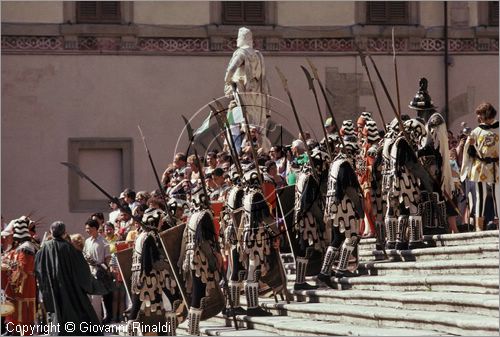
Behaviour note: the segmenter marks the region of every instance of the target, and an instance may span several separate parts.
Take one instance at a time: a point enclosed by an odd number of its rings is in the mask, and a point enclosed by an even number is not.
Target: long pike
[[[357,44],[355,44],[355,46],[359,54],[362,65],[367,75],[371,88],[377,107],[382,123],[384,130],[387,131],[385,119],[384,119],[383,115],[375,88],[373,83],[369,69],[366,62],[366,57]]]
[[[316,169],[312,161],[312,156],[309,147],[305,144],[306,140],[305,136],[296,108],[287,83],[287,79],[276,65],[276,70],[282,82],[283,87],[289,99],[295,119],[299,129],[300,134],[304,142],[305,146],[312,172],[313,176],[318,183],[320,182],[318,172],[317,174]]]
[[[327,151],[330,157],[330,160],[333,160],[333,158],[331,150],[329,145],[327,132],[324,124],[320,106],[319,103],[316,90],[314,86],[313,79],[307,69],[301,65],[301,67],[306,77],[308,82],[309,88],[313,93],[315,100],[321,125],[323,132],[325,140]]]

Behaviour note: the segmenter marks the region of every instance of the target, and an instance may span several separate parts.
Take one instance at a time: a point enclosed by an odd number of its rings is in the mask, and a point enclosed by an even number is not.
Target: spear
[[[375,63],[373,59],[369,53],[367,53],[369,58],[372,63],[380,82],[389,101],[393,110],[401,131],[403,135],[406,139],[410,145],[410,139],[406,131],[405,131],[403,123],[401,117],[396,109],[388,91]],[[461,213],[450,195],[444,190],[441,190],[442,194],[457,212],[460,216]],[[438,186],[441,184],[437,182],[429,172],[426,167],[422,165],[422,167],[427,174],[434,183]]]
[[[248,121],[248,118],[246,108],[241,99],[239,92],[238,92],[236,83],[233,83],[232,87],[233,89],[233,97],[235,98],[236,102],[240,107],[242,111],[242,113],[246,126],[247,138],[249,142],[251,148],[252,154],[253,159],[255,164],[260,186],[263,186],[263,179],[258,162],[257,155],[252,139],[250,137],[250,125]]]
[[[341,132],[339,126],[336,121],[333,114],[333,110],[327,97],[325,89],[319,77],[319,75],[317,69],[310,59],[306,58],[306,60],[308,63],[319,86],[325,101],[329,113],[335,128],[336,128],[337,132]],[[342,137],[340,137],[341,142],[343,147],[344,147],[344,143]]]
[[[214,112],[214,116],[216,120],[223,132],[232,156],[235,162],[235,166],[239,176],[243,178],[243,173],[237,152],[232,135],[230,132],[229,126],[227,118],[221,116],[224,109],[219,110],[209,104],[209,106],[212,110]],[[218,107],[220,103],[217,101],[215,101]],[[222,120],[225,119],[225,121]]]
[[[146,141],[145,137],[140,126],[138,124],[138,129],[140,133],[143,143],[149,159],[158,187],[162,197],[164,199],[165,203],[167,203],[167,199],[165,191],[160,181],[158,173],[156,169],[155,165],[148,147]]]
[[[371,88],[377,107],[382,123],[384,130],[387,131],[386,126],[386,125],[377,95],[371,77],[366,61],[366,57],[357,44],[355,44],[355,46],[359,54],[362,65],[366,72]]]
[[[198,154],[196,147],[193,147],[194,152],[200,176],[202,188],[205,195],[205,199],[204,197],[206,208],[211,210],[209,197],[207,188],[205,182],[205,177]],[[191,143],[194,139],[192,127],[187,119],[184,115],[181,115],[186,125],[187,132]],[[234,309],[232,300],[230,295],[228,296],[231,309],[233,316],[233,320],[235,325],[235,329],[238,330],[238,327],[236,317],[234,313]],[[226,274],[223,269],[221,273],[224,280],[224,286],[227,294],[229,294],[228,283]]]
[[[394,31],[394,27],[392,27],[392,43],[393,55],[393,59],[395,75],[396,89],[397,93],[398,113],[401,117],[401,113],[400,94],[399,90],[398,71],[396,57],[395,40]]]
[[[303,131],[301,123],[299,119],[297,111],[287,83],[287,79],[277,66],[276,65],[276,70],[282,82],[284,89],[288,96],[299,130],[301,136],[305,143],[304,131],[303,133]],[[316,169],[312,162],[312,157],[311,152],[308,146],[306,144],[305,148],[309,159],[313,177],[319,182],[319,177],[316,171]]]
[[[314,86],[313,79],[310,74],[308,70],[303,66],[301,64],[301,67],[306,77],[308,82],[309,88],[313,93],[315,100],[321,125],[324,135],[327,151],[331,160],[333,160],[333,158],[330,147],[328,141],[328,137],[326,129],[324,125],[324,124],[319,103],[317,95],[317,93]]]

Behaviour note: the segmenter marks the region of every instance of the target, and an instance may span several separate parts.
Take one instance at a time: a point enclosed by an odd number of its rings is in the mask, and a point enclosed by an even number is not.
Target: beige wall
[[[33,210],[50,222],[59,218],[68,222],[72,231],[79,230],[88,213],[70,213],[68,205],[68,172],[59,162],[68,160],[68,137],[132,137],[134,141],[134,180],[136,189],[155,189],[155,182],[136,127],[140,124],[146,135],[151,152],[160,171],[171,161],[182,125],[180,114],[192,115],[214,97],[222,96],[222,79],[229,56],[206,57],[186,56],[110,56],[88,55],[50,56],[2,55],[2,214],[8,219]],[[487,56],[471,56],[454,56],[454,65],[450,69],[450,100],[457,102],[459,109],[471,109],[484,99],[498,106],[498,56]],[[313,99],[299,65],[306,64],[303,57],[266,56],[266,61],[272,93],[287,104],[276,105],[283,117],[277,118],[296,135],[297,129],[290,110],[285,108],[288,103],[274,68],[277,64],[288,78],[291,91],[306,129],[312,129],[319,137],[320,131]],[[426,76],[429,80],[429,92],[437,106],[442,107],[445,99],[441,56],[405,56],[398,60],[403,112],[409,112],[405,107],[416,91],[419,77]],[[324,77],[325,68],[337,67],[341,73],[363,73],[358,59],[351,56],[312,57]],[[390,90],[394,93],[392,58],[388,56],[374,56]],[[366,95],[359,98],[360,105],[373,112],[377,118],[373,96]],[[387,121],[392,117],[388,104],[377,81],[376,85]],[[452,130],[458,131],[462,116],[450,120]],[[199,125],[208,112],[204,110],[194,121],[193,126]],[[96,175],[95,180],[102,182],[114,178]],[[183,136],[179,150],[184,150],[186,142]],[[465,118],[473,125],[473,116],[469,115]],[[115,195],[120,191],[109,191]]]
[[[63,23],[63,1],[1,1],[1,10],[2,22],[17,23],[26,23],[30,22],[45,23]]]
[[[209,8],[210,5],[208,1],[136,1],[133,6],[134,16],[134,23],[138,24],[159,25],[163,25],[167,24],[172,25],[204,25],[210,23]]]
[[[286,26],[328,26],[351,25],[355,23],[354,8],[355,2],[341,1],[336,2],[328,1],[312,1],[308,2],[298,1],[277,1],[278,24]]]
[[[442,26],[444,18],[443,7],[443,3],[439,1],[423,1],[419,2],[420,10],[420,21],[421,25],[425,27]]]

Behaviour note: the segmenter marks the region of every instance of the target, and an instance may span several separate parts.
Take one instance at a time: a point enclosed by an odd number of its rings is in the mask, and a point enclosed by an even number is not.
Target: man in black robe
[[[96,326],[100,324],[96,314],[89,299],[88,294],[102,295],[107,292],[106,288],[96,279],[92,276],[90,269],[81,252],[77,251],[70,243],[63,238],[66,231],[64,223],[57,221],[50,226],[53,239],[44,243],[35,258],[35,271],[46,312],[52,324],[59,325],[58,331],[52,331],[52,335],[88,335],[94,332],[86,331],[84,327]],[[71,322],[75,325],[66,326],[66,322]]]

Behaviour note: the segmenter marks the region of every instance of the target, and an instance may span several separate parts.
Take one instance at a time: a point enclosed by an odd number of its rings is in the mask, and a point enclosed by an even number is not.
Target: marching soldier
[[[324,238],[326,230],[325,224],[323,218],[324,201],[323,197],[326,191],[322,191],[326,185],[329,158],[327,153],[323,152],[317,147],[312,151],[310,159],[302,166],[302,170],[299,174],[296,184],[295,195],[295,234],[298,245],[296,261],[296,279],[294,287],[295,290],[304,290],[315,289],[318,287],[308,284],[305,280],[308,264],[315,251],[323,252],[324,248]]]
[[[354,253],[359,242],[358,230],[359,228],[359,222],[364,216],[363,206],[361,196],[361,189],[356,174],[354,166],[354,159],[358,149],[357,144],[354,137],[348,137],[344,138],[344,145],[332,163],[329,170],[328,187],[324,216],[325,222],[333,225],[333,235],[332,240],[325,254],[320,274],[317,279],[331,287],[333,286],[330,280],[332,266],[337,258],[339,262],[336,267],[336,276],[339,277],[350,275],[347,271],[348,264],[350,256]]]
[[[422,145],[426,135],[425,126],[417,119],[411,119],[404,122],[404,132],[398,134],[389,149],[389,159],[386,179],[387,197],[386,229],[387,241],[386,245],[387,249],[411,249],[423,247],[422,206],[419,207],[420,201],[420,193],[422,189],[428,191],[432,189],[429,176],[417,159],[416,152]],[[407,228],[409,228],[409,242],[406,236]],[[408,140],[405,135],[408,135]]]
[[[133,247],[132,266],[131,295],[132,306],[128,315],[130,327],[132,327],[134,321],[141,321],[145,319],[156,321],[165,321],[169,329],[168,335],[176,335],[177,322],[176,309],[180,306],[179,294],[175,280],[172,276],[172,271],[165,257],[158,233],[158,228],[161,227],[161,223],[166,221],[166,214],[160,209],[150,208],[145,211],[142,220],[142,231],[138,236]],[[164,303],[163,294],[167,297],[169,303]]]
[[[204,308],[212,289],[218,290],[221,275],[222,267],[222,257],[216,236],[212,212],[208,207],[207,198],[204,191],[203,186],[199,186],[191,193],[191,215],[185,228],[183,236],[183,243],[179,263],[182,269],[186,283],[186,292],[191,295],[190,307],[188,315],[188,331],[189,335],[200,335],[200,322]]]

